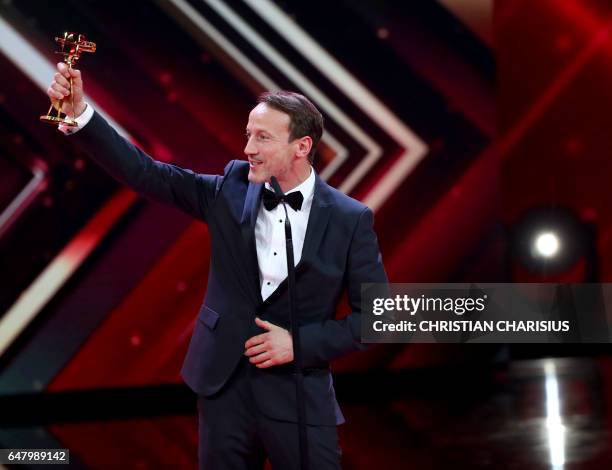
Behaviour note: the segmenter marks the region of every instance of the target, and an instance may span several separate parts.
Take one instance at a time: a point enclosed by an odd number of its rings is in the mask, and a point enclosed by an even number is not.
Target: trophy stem
[[[71,75],[70,78],[70,94],[72,113],[72,120],[74,121],[76,117],[76,115],[74,105],[73,86],[73,79]]]

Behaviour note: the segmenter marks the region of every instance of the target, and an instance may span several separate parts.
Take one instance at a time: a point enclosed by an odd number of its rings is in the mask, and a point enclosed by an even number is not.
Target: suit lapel
[[[320,245],[329,221],[331,210],[331,199],[328,186],[320,178],[317,173],[315,176],[315,184],[313,200],[309,217],[301,256],[300,261],[296,268],[303,264],[307,266],[311,261],[316,253]]]
[[[245,243],[247,255],[246,263],[248,276],[250,280],[249,285],[249,289],[253,295],[257,305],[262,303],[261,291],[255,237],[255,226],[258,212],[261,200],[263,184],[257,184],[249,183],[245,200],[241,221],[241,232]]]

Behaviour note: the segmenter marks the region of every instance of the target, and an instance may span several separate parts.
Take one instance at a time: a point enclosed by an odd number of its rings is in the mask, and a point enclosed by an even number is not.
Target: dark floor
[[[447,368],[393,375],[341,376],[337,378],[337,388],[348,423],[340,427],[345,469],[540,469],[612,469],[612,357],[581,359],[566,358],[513,361],[508,367],[488,369]],[[90,398],[88,403],[94,403],[92,414],[74,420],[74,413],[59,423],[60,411],[46,415],[47,424],[39,426],[4,420],[0,433],[0,447],[65,447],[71,449],[71,468],[138,469],[174,468],[197,468],[197,424],[189,393],[166,391],[140,399],[132,397]],[[133,418],[127,419],[117,416],[109,419],[105,410],[114,403],[119,410],[131,409]],[[147,416],[144,409],[177,410],[175,415]],[[19,404],[0,400],[0,406],[10,406],[14,418]],[[47,403],[48,408],[61,408],[66,405]],[[107,419],[94,420],[96,410]],[[35,424],[35,415],[26,420]],[[10,416],[5,407],[2,414]]]

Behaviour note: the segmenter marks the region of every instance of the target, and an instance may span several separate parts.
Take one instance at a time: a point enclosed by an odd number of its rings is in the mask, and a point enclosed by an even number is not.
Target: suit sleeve
[[[347,281],[348,297],[351,309],[351,313],[345,318],[340,320],[331,319],[324,322],[306,325],[300,328],[303,367],[314,367],[322,365],[351,351],[366,349],[367,345],[361,344],[361,288],[363,283],[388,283],[381,256],[376,235],[373,229],[374,217],[370,209],[366,207],[360,215],[349,249],[347,269]]]
[[[114,128],[108,124],[104,118],[95,112],[91,120],[77,133],[68,138],[73,141],[113,177],[147,198],[177,207],[196,218],[206,221],[209,209],[212,204],[221,185],[222,176],[198,174],[190,170],[155,160],[116,132]],[[226,174],[230,169],[231,162],[226,169]]]

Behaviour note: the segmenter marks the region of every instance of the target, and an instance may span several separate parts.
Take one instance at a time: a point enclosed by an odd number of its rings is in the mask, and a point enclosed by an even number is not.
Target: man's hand
[[[83,89],[83,84],[80,71],[69,67],[65,63],[61,62],[57,64],[57,72],[54,76],[54,78],[47,90],[47,94],[56,109],[59,100],[63,100],[62,105],[62,112],[71,117],[77,118],[85,111],[86,106]],[[72,79],[72,98],[70,98],[70,79]],[[74,102],[74,111],[72,108],[72,102]]]
[[[292,337],[288,331],[267,321],[263,321],[256,316],[255,321],[258,326],[266,330],[267,332],[253,337],[246,341],[245,346],[245,355],[249,357],[249,361],[254,364],[259,368],[266,368],[291,362],[293,359],[293,348]]]

